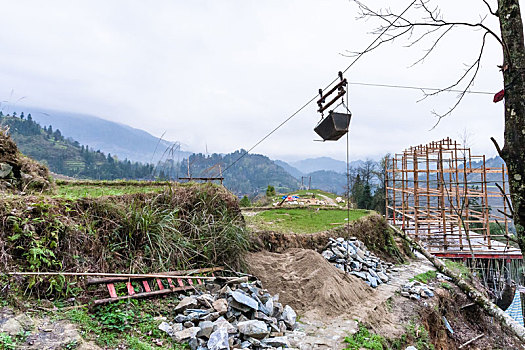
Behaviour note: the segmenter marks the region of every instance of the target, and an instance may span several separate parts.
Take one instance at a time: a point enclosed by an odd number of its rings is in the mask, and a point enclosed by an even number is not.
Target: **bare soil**
[[[421,257],[417,257],[408,264],[399,266],[399,272],[392,273],[390,282],[373,289],[356,277],[346,275],[328,262],[318,253],[309,249],[292,248],[280,253],[263,251],[249,254],[246,259],[249,271],[260,279],[265,287],[273,294],[278,293],[283,304],[289,304],[297,311],[300,321],[300,328],[290,335],[291,343],[299,349],[344,349],[344,337],[357,332],[357,321],[366,325],[374,332],[388,339],[394,340],[407,333],[407,327],[410,323],[423,325],[428,332],[430,340],[436,349],[456,349],[462,344],[480,334],[486,335],[463,349],[524,349],[522,344],[476,306],[464,309],[460,307],[470,303],[469,299],[456,287],[450,292],[440,287],[443,281],[434,281],[435,297],[416,301],[400,296],[397,292],[402,285],[418,274],[434,269],[430,262]],[[444,315],[453,328],[455,334],[451,334],[446,330],[443,320]]]

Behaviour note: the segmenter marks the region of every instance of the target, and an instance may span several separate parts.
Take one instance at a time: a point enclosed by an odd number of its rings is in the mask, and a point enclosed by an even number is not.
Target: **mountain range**
[[[16,112],[19,116],[23,111],[26,117],[31,113],[32,120],[44,127],[52,126],[53,130],[60,130],[61,135],[70,142],[67,146],[69,154],[77,153],[72,149],[85,145],[91,150],[99,151],[115,159],[154,164],[157,166],[151,176],[177,176],[186,172],[180,164],[189,158],[198,159],[202,166],[195,166],[195,171],[200,172],[213,165],[212,160],[220,160],[223,168],[233,161],[240,151],[208,157],[197,155],[185,148],[181,148],[179,143],[160,139],[143,130],[90,115],[25,106],[10,109],[11,113]],[[236,173],[243,169],[242,177],[247,185],[243,185],[229,175],[225,183],[231,185],[234,192],[245,194],[254,194],[263,190],[266,185],[271,184],[283,190],[293,190],[300,187],[302,180],[305,188],[311,183],[311,187],[342,194],[346,186],[346,163],[329,157],[310,158],[288,163],[282,160],[271,160],[263,155],[249,154],[246,160],[233,169]],[[79,156],[67,156],[63,154],[49,154],[46,160],[45,152],[52,152],[54,145],[47,145],[47,141],[43,139],[36,142],[34,136],[14,135],[24,153],[31,155],[51,166],[53,171],[73,176],[79,167]],[[363,162],[359,160],[350,163],[351,167],[359,167]],[[249,166],[259,169],[258,173],[249,172]],[[171,149],[169,157],[165,156],[166,149]],[[258,175],[265,174],[266,182]],[[33,149],[35,144],[39,144],[39,150]],[[82,177],[90,176],[85,173]],[[58,166],[61,161],[64,165]],[[72,168],[71,164],[78,166]]]

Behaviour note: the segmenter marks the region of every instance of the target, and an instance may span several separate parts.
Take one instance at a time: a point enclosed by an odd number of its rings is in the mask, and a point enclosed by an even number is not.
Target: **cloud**
[[[362,50],[374,37],[368,33],[374,23],[354,20],[357,15],[355,5],[345,0],[235,1],[100,1],[41,1],[5,2],[2,8],[2,19],[0,67],[0,100],[13,100],[25,95],[28,104],[49,108],[91,114],[146,130],[159,136],[166,131],[166,138],[183,142],[196,151],[203,151],[206,144],[211,152],[226,152],[251,146],[312,97],[353,60],[341,55],[346,50]],[[444,111],[454,103],[454,93],[418,102],[422,95],[416,91],[351,86],[349,97],[353,115],[351,135],[351,156],[362,158],[401,151],[405,147],[449,136],[454,137],[465,129],[475,134],[476,153],[495,154],[488,137],[502,138],[503,128],[502,103],[494,105],[490,95],[469,95],[455,113],[429,132],[435,121],[430,114],[431,110]],[[407,67],[423,54],[426,47],[406,49],[401,42],[386,46],[362,58],[346,75],[350,81],[443,87],[454,81],[465,67],[477,54],[481,32],[459,31],[422,65]],[[327,155],[344,160],[346,147],[343,143],[318,143],[313,128],[319,119],[314,103],[255,150],[275,158],[291,158]],[[496,43],[489,42],[476,89],[498,92],[502,87],[501,76],[496,67],[501,61],[501,52]],[[486,13],[482,2],[472,0],[463,2],[440,2],[446,14],[459,18]],[[497,22],[489,17],[487,23],[497,29]]]

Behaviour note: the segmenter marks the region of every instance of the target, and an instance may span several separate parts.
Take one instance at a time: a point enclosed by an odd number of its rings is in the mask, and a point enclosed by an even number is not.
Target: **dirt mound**
[[[304,249],[291,249],[281,254],[268,252],[250,253],[246,259],[251,273],[261,279],[263,286],[273,293],[279,293],[281,302],[290,305],[301,313],[315,314],[329,316],[336,316],[357,308],[371,298],[373,291],[358,279],[352,276],[346,276],[334,267],[315,251]]]
[[[50,178],[48,169],[44,166],[20,153],[15,143],[10,137],[7,130],[0,128],[0,190],[21,191],[43,191],[49,189],[52,185],[49,179]]]
[[[330,238],[345,237],[343,238],[355,237],[364,242],[368,249],[373,252],[382,259],[389,262],[402,263],[406,262],[407,258],[411,256],[410,249],[404,242],[395,242],[392,232],[385,220],[379,215],[373,213],[352,222],[347,229],[343,227],[332,230],[309,234],[302,234],[286,233],[270,231],[258,231],[253,235],[252,240],[256,249],[264,249],[273,252],[283,252],[291,248],[299,248],[312,249],[320,252],[325,248]]]

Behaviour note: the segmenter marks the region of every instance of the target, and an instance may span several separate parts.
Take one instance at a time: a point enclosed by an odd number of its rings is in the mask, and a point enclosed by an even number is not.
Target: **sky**
[[[189,151],[227,153],[241,148],[248,149],[314,96],[354,60],[346,53],[365,49],[376,37],[371,32],[380,22],[359,20],[357,6],[350,0],[241,0],[149,1],[115,0],[14,1],[0,0],[2,15],[0,35],[0,101],[5,105],[24,105],[89,114],[142,129],[169,140],[182,142]],[[447,93],[424,99],[421,91],[350,85],[348,95],[352,118],[349,135],[351,160],[368,158],[377,159],[387,153],[401,152],[404,148],[448,137],[467,143],[476,154],[496,155],[490,136],[503,143],[503,102],[494,104],[492,95],[469,93],[455,111],[432,129],[437,121],[431,111],[444,112],[456,103],[457,93]],[[435,50],[423,63],[411,67],[426,51],[433,42],[423,40],[417,45],[407,48],[408,40],[397,40],[362,56],[344,75],[352,83],[391,84],[442,88],[452,84],[478,56],[483,31],[455,27],[440,43]],[[344,160],[346,156],[346,142],[316,142],[320,138],[312,131],[321,118],[313,102],[254,150],[275,159],[294,160],[323,156]],[[502,61],[501,49],[495,39],[488,37],[480,71],[472,90],[495,93],[504,88],[498,66]],[[441,6],[443,17],[456,21],[476,21],[488,13],[482,0],[448,1],[433,1]],[[378,8],[382,3],[399,12],[411,1],[365,1]],[[497,18],[489,15],[483,22],[499,34]],[[416,9],[408,13],[417,16]]]

